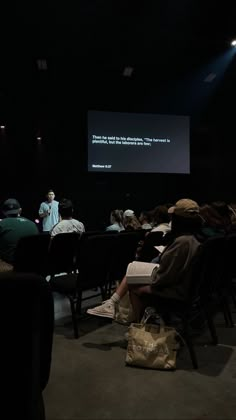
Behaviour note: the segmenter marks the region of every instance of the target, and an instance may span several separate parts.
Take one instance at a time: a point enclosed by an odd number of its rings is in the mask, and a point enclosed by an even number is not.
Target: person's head
[[[49,190],[48,190],[47,194],[47,198],[48,202],[52,202],[55,198],[55,194],[53,190],[51,189]]]
[[[123,210],[115,209],[117,210],[113,210],[110,215],[110,220],[111,224],[118,223],[120,225],[122,225],[123,219]]]
[[[123,217],[127,217],[125,216],[131,217],[135,215],[134,211],[130,209],[126,209],[123,213]]]
[[[163,223],[169,223],[170,219],[169,213],[168,212],[168,208],[164,205],[159,205],[154,209],[153,214],[153,225],[156,226],[157,226]]]
[[[229,207],[228,204],[223,201],[214,201],[216,202],[212,202],[211,205],[223,219],[230,219],[232,211]]]
[[[223,222],[222,218],[214,207],[208,204],[205,204],[200,207],[200,214],[203,219],[203,221],[204,225],[213,228],[219,228],[223,227]]]
[[[146,223],[150,223],[151,221],[151,215],[149,211],[142,210],[144,211],[141,211],[139,218],[140,223],[142,224]]]
[[[142,228],[142,227],[139,221],[135,215],[130,216],[126,215],[123,219],[123,224],[125,228],[125,230],[137,230]]]
[[[13,198],[9,198],[3,203],[2,208],[2,212],[5,218],[6,217],[16,217],[20,216],[22,210],[20,204],[17,200]]]
[[[231,221],[232,212],[227,203],[223,201],[214,201],[216,202],[212,202],[211,205],[215,210],[219,216],[222,220],[222,223],[224,227],[226,230],[227,231],[231,229],[232,219]]]
[[[58,208],[59,213],[62,219],[68,219],[72,218],[73,212],[73,205],[71,200],[64,198],[61,200],[60,200]]]
[[[189,199],[181,199],[176,202],[176,204],[168,209],[168,211],[171,216],[172,223],[171,228],[172,232],[177,235],[182,234],[192,234],[197,233],[200,229],[202,225],[202,219],[200,215],[200,211],[198,203],[196,201]]]

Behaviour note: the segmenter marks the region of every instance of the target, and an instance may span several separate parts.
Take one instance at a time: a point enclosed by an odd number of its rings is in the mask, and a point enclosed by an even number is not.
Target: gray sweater
[[[200,244],[193,235],[183,235],[176,238],[164,251],[160,259],[160,266],[152,283],[152,287],[153,293],[161,297],[181,300],[185,300],[188,296],[189,289],[192,273],[192,262],[197,253],[200,249]]]

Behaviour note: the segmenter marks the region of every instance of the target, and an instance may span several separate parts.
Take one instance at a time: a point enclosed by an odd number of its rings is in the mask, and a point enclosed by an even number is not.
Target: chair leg
[[[100,286],[101,293],[103,301],[106,300],[107,297],[106,288],[105,288],[102,286]]]
[[[225,326],[228,327],[229,327],[229,322],[228,318],[227,313],[222,303],[222,310],[225,322]]]
[[[228,320],[228,325],[232,328],[234,327],[234,323],[232,317],[231,311],[228,303],[227,298],[223,297],[222,301],[222,305],[224,313]]]
[[[194,369],[198,369],[198,363],[196,355],[192,341],[188,333],[187,333],[185,337],[185,340],[189,351],[193,366]]]
[[[76,314],[81,315],[82,305],[82,291],[78,291],[77,294],[76,310]]]
[[[70,302],[72,318],[73,327],[74,331],[74,337],[77,339],[79,337],[78,328],[78,323],[76,313],[74,301],[74,298],[70,296],[69,298]]]
[[[218,338],[214,322],[212,317],[208,309],[205,309],[205,314],[210,332],[211,333],[212,341],[213,344],[216,345],[218,344]]]
[[[183,320],[184,328],[184,335],[185,341],[187,345],[189,351],[193,366],[194,369],[198,369],[198,363],[195,351],[191,338],[189,334],[189,329],[188,322],[187,320]]]
[[[236,309],[236,298],[234,289],[233,288],[230,290],[232,299],[235,307]]]

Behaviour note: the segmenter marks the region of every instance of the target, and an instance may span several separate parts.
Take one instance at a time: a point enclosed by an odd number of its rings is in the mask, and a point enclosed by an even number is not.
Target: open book
[[[149,263],[138,261],[134,261],[129,264],[127,268],[126,275],[127,283],[130,284],[143,284],[143,285],[152,283],[153,278],[155,278],[155,274],[159,267],[159,264]]]

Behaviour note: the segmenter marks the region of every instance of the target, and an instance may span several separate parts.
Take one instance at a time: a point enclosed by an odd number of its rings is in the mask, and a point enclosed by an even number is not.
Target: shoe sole
[[[91,311],[88,310],[87,312],[88,314],[96,316],[101,317],[107,318],[114,319],[114,316],[110,314],[100,313],[98,313]]]

